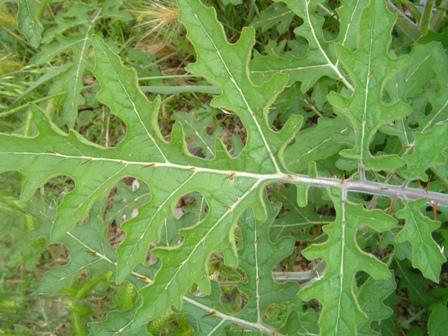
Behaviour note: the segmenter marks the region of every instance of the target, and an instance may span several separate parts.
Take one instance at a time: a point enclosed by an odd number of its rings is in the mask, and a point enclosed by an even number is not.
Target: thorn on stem
[[[391,199],[391,202],[387,213],[389,214],[387,215],[391,215],[395,201],[397,199]]]
[[[212,316],[216,314],[216,311],[212,310],[210,313],[205,315],[204,317]]]
[[[437,219],[437,207],[438,203],[433,201],[432,203],[431,201],[432,205],[433,213],[433,218],[435,222]]]

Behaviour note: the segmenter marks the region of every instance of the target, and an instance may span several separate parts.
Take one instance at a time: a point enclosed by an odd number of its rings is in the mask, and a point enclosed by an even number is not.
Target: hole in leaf
[[[362,286],[368,279],[370,276],[369,274],[363,271],[359,271],[356,273],[356,277],[357,285],[358,287]]]
[[[429,103],[428,102],[425,106],[424,110],[424,114],[425,116],[429,116],[432,112],[432,105]]]
[[[117,226],[121,226],[122,223],[137,216],[139,207],[149,202],[151,198],[151,194],[148,185],[141,180],[131,177],[126,177],[118,183],[109,191],[105,217],[105,221],[110,222],[114,222]]]
[[[55,210],[62,202],[65,196],[69,193],[74,189],[75,185],[74,181],[70,177],[63,175],[59,175],[47,181],[44,185],[39,188],[35,195],[45,203],[50,209]]]
[[[234,114],[222,112],[216,116],[217,122],[223,129],[221,136],[221,140],[224,144],[228,152],[231,156],[236,157],[240,154],[244,147],[246,143],[247,133],[245,128],[238,117]]]
[[[201,222],[207,215],[209,207],[205,198],[200,192],[193,192],[184,195],[175,202],[172,211],[173,217],[164,221],[161,226],[159,246],[175,246],[181,244],[184,239],[182,234],[179,230],[193,226]]]
[[[220,251],[214,251],[209,258],[208,266],[210,279],[215,281],[219,284],[221,292],[221,299],[229,306],[231,310],[237,312],[244,308],[248,301],[247,295],[238,288],[238,283],[247,283],[247,278],[245,272],[241,269],[234,269],[225,265],[224,262],[224,257]]]
[[[177,122],[181,124],[186,138],[187,147],[189,152],[194,155],[203,158],[213,158],[215,154],[215,149],[214,147],[216,139],[220,137],[223,131],[216,119],[218,112],[207,106],[199,109],[193,110],[188,113],[181,111],[174,113],[173,117]]]
[[[334,40],[339,33],[340,28],[340,23],[339,18],[335,15],[330,15],[327,11],[323,9],[323,7],[318,6],[316,11],[316,15],[324,17],[325,21],[323,27],[322,27],[325,39],[328,41]]]
[[[84,138],[96,144],[106,147],[106,148],[115,147],[122,141],[126,133],[126,125],[120,118],[110,113],[109,108],[103,105],[101,107],[97,106],[93,108],[89,108],[81,106],[78,110],[78,115],[75,128]]]
[[[125,233],[121,229],[121,225],[126,221],[136,217],[138,214],[138,208],[149,202],[151,199],[151,194],[148,185],[141,180],[131,177],[126,177],[114,186],[109,192],[107,196],[106,210],[104,216],[104,221],[110,223],[108,231],[108,239],[111,245],[115,248],[120,244],[125,237]]]

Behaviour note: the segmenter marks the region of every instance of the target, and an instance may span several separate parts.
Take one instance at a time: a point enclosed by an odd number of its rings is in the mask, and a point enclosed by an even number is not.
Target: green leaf
[[[442,253],[440,248],[434,240],[431,233],[440,226],[440,222],[431,220],[421,214],[420,209],[425,203],[425,199],[414,201],[403,201],[405,208],[397,212],[396,216],[405,220],[405,226],[396,237],[396,242],[400,242],[409,241],[412,246],[412,263],[413,267],[420,269],[425,277],[435,282],[439,281],[441,266],[446,260]]]
[[[111,311],[105,321],[90,325],[92,334],[109,335],[148,334],[161,321],[169,321],[171,331],[173,311],[188,317],[197,335],[228,334],[308,335],[397,334],[391,309],[399,300],[391,294],[396,280],[411,304],[423,306],[415,318],[419,318],[445,300],[445,291],[426,290],[436,286],[411,267],[410,259],[431,280],[438,281],[443,255],[437,244],[447,246],[446,227],[426,218],[435,215],[442,224],[448,216],[446,141],[448,59],[440,43],[409,42],[394,26],[394,16],[387,11],[383,0],[353,1],[289,0],[274,4],[260,14],[257,9],[269,6],[260,2],[238,7],[218,7],[195,0],[179,0],[180,16],[197,59],[188,69],[213,84],[205,87],[159,87],[160,92],[201,91],[216,94],[211,106],[231,113],[222,124],[211,108],[188,112],[170,112],[169,129],[159,129],[160,97],[150,102],[142,91],[155,91],[155,86],[139,87],[136,70],[125,67],[115,51],[135,47],[128,39],[139,29],[125,29],[114,36],[129,13],[121,9],[122,1],[107,0],[46,5],[54,14],[46,17],[49,29],[45,31],[41,50],[32,61],[41,71],[48,63],[55,72],[43,76],[30,87],[36,96],[47,92],[64,98],[60,112],[51,104],[42,104],[46,112],[32,103],[10,110],[10,114],[28,105],[24,136],[0,134],[0,174],[0,179],[10,189],[9,177],[23,175],[22,201],[30,200],[27,207],[41,225],[31,234],[68,247],[70,261],[48,272],[38,290],[44,294],[68,287],[68,294],[79,300],[96,284],[118,286],[116,298],[123,294],[122,311]],[[86,75],[91,69],[101,89],[96,97],[126,131],[116,147],[102,147],[89,142],[74,130],[64,134],[55,124],[83,126],[92,117],[77,118],[78,106],[95,91],[83,92]],[[261,14],[254,25],[261,29],[245,28],[238,37],[231,24],[243,21],[231,15],[249,9],[251,18]],[[221,136],[222,126],[233,120],[246,136]],[[86,314],[86,306],[72,300],[76,329],[83,333],[80,316]],[[143,72],[149,57],[133,49],[129,54]],[[70,182],[69,193],[54,188],[55,176]],[[83,273],[93,278],[80,287],[72,284]],[[427,192],[410,179],[428,180]],[[55,80],[50,92],[40,85],[50,78]],[[224,30],[216,16],[232,18]],[[45,204],[49,186],[55,202]],[[184,109],[165,100],[163,108]],[[298,284],[285,279],[306,282],[297,296]],[[432,318],[432,328],[440,322],[436,312]],[[397,218],[406,225],[398,234]],[[36,222],[27,216],[25,225],[34,226]],[[385,257],[390,261],[387,266],[376,258]],[[113,239],[108,229],[117,230]],[[296,39],[289,35],[295,28]],[[95,32],[105,37],[107,45]],[[305,117],[306,125],[298,131]]]
[[[395,269],[396,273],[400,280],[398,288],[401,289],[407,289],[410,302],[414,304],[418,304],[427,307],[436,300],[427,294],[426,291],[431,282],[431,281],[417,273],[412,269],[411,262],[406,259],[402,261],[396,260],[397,267]]]
[[[247,68],[252,47],[254,43],[254,30],[250,28],[244,28],[238,41],[232,45],[228,43],[224,34],[222,26],[218,23],[213,8],[207,8],[200,3],[179,1],[179,6],[181,10],[180,20],[187,28],[187,36],[192,42],[197,52],[197,62],[187,67],[190,72],[205,77],[221,86],[222,94],[212,100],[211,105],[235,112],[241,120],[247,131],[246,147],[239,156],[246,157],[247,162],[251,162],[251,168],[262,169],[262,171],[281,171],[281,166],[277,161],[280,150],[291,138],[294,133],[300,126],[302,118],[293,115],[280,132],[273,132],[266,122],[267,109],[284,87],[288,77],[278,74],[260,86],[254,85],[249,78]],[[264,162],[261,167],[259,162]]]
[[[1,135],[2,155],[8,159],[0,161],[0,171],[16,169],[25,174],[22,196],[24,200],[31,197],[37,187],[56,175],[68,175],[75,181],[75,188],[64,197],[53,223],[50,238],[52,242],[56,242],[72,229],[76,223],[84,218],[96,199],[102,198],[116,183],[125,177],[132,176],[140,179],[150,187],[151,201],[138,209],[138,215],[122,225],[127,236],[117,250],[117,281],[122,282],[138,264],[145,261],[148,247],[151,242],[158,242],[160,229],[163,219],[171,216],[175,202],[186,193],[198,191],[205,197],[210,209],[207,217],[196,226],[183,230],[184,240],[182,245],[166,249],[159,249],[153,253],[164,261],[154,280],[154,284],[141,291],[143,302],[136,319],[135,328],[157,314],[163,314],[172,304],[180,308],[180,297],[195,281],[204,293],[209,292],[209,282],[206,270],[208,255],[218,247],[223,251],[227,263],[236,267],[236,253],[233,239],[230,235],[240,213],[248,206],[252,206],[259,219],[263,219],[266,209],[260,199],[259,190],[272,178],[269,173],[280,173],[282,150],[300,124],[300,118],[295,118],[285,126],[281,132],[273,132],[266,123],[265,116],[268,105],[275,97],[277,90],[273,92],[269,86],[259,88],[252,85],[243,72],[238,75],[240,67],[237,63],[221,64],[222,69],[236,74],[232,77],[216,78],[236,99],[231,102],[222,97],[214,100],[225,103],[224,107],[230,110],[235,109],[247,125],[248,135],[246,146],[243,151],[252,161],[232,159],[218,141],[214,161],[204,160],[188,155],[181,127],[177,124],[173,129],[171,143],[166,143],[160,133],[157,122],[158,99],[150,103],[138,88],[135,71],[124,68],[116,55],[98,38],[93,39],[97,64],[94,73],[103,86],[97,98],[110,105],[111,111],[126,123],[128,133],[118,147],[106,149],[88,142],[73,130],[65,134],[56,128],[40,109],[32,104],[33,120],[38,134],[32,137]],[[211,10],[199,5],[198,9],[208,14]],[[223,61],[218,53],[212,52],[217,61]],[[259,92],[254,95],[246,95],[245,90]],[[248,45],[241,49],[248,55],[249,49]],[[222,53],[227,52],[223,44]],[[235,102],[243,105],[232,106]],[[160,186],[159,181],[167,181]],[[225,42],[230,49],[234,47]],[[260,171],[268,175],[259,175]]]
[[[261,31],[264,32],[268,30],[277,25],[277,31],[281,34],[285,33],[288,29],[294,17],[294,13],[287,8],[284,4],[280,3],[274,3],[260,13],[260,15],[256,18],[252,24],[253,27],[258,29],[261,28]]]
[[[304,23],[293,31],[297,36],[305,38],[308,43],[308,51],[305,57],[300,58],[291,53],[278,54],[272,51],[266,56],[260,56],[257,52],[251,62],[251,74],[256,82],[259,83],[270,78],[277,73],[285,73],[289,75],[288,86],[297,81],[302,82],[301,91],[305,92],[309,90],[320,77],[327,76],[342,81],[347,88],[352,91],[353,87],[341,70],[336,59],[334,49],[334,44],[326,40],[322,27],[324,18],[316,13],[322,5],[322,0],[308,0],[301,2],[290,0],[283,0],[293,13],[303,19]],[[346,29],[340,33],[339,37],[344,44],[352,34],[352,30],[347,29],[352,25],[355,27],[359,9],[365,1],[356,2],[355,8],[352,5],[353,1],[348,1],[346,5],[349,8],[341,13],[351,12],[350,18],[346,23]]]
[[[139,207],[147,203],[150,199],[150,193],[147,185],[137,179],[133,179],[130,186],[123,182],[116,185],[116,194],[113,199],[111,208],[107,210],[106,222],[110,222],[115,221],[115,225],[119,225],[126,220],[133,218],[138,212]]]
[[[411,154],[406,154],[402,157],[406,160],[407,165],[406,169],[399,173],[407,179],[414,180],[419,179],[423,181],[428,181],[428,177],[425,172],[427,168],[443,164],[447,164],[447,158],[444,154],[445,149],[448,148],[448,143],[446,143],[446,136],[448,133],[448,122],[442,122],[437,124],[429,131],[422,133],[416,133]]]
[[[71,46],[74,55],[73,62],[70,67],[55,80],[49,93],[57,93],[64,89],[65,95],[62,102],[62,113],[61,118],[66,125],[70,128],[74,128],[75,121],[78,115],[78,106],[86,103],[81,93],[81,92],[84,87],[83,80],[83,75],[87,68],[91,67],[91,61],[87,59],[87,54],[91,45],[91,32],[89,30],[84,37]]]
[[[285,187],[276,187],[270,188],[270,192],[275,199],[280,201],[283,207],[288,210],[288,212],[279,214],[270,227],[270,239],[273,241],[277,241],[280,237],[287,236],[295,232],[301,232],[316,225],[324,224],[328,224],[334,219],[333,217],[320,215],[315,212],[315,206],[317,206],[321,203],[315,199],[312,204],[302,204],[298,203],[298,197],[303,197],[303,200],[308,201],[308,194],[309,184],[297,184],[295,188],[291,186]],[[300,240],[304,240],[303,235]]]
[[[445,304],[439,304],[435,306],[430,316],[428,323],[428,335],[432,336],[436,336],[443,335],[446,331],[448,327],[448,310]]]
[[[408,145],[408,149],[403,156],[407,164],[407,168],[399,173],[404,177],[412,180],[419,179],[427,182],[428,177],[424,171],[430,167],[434,168],[446,166],[448,158],[443,154],[448,146],[445,140],[448,129],[448,124],[446,116],[448,109],[448,76],[444,70],[448,65],[448,60],[445,55],[445,52],[438,43],[433,43],[429,45],[430,50],[426,51],[431,53],[426,56],[432,69],[427,71],[436,78],[431,82],[437,84],[434,89],[428,92],[428,97],[432,108],[430,113],[419,113],[415,116],[419,126],[412,142]]]
[[[320,118],[317,126],[313,128],[309,128],[300,132],[296,135],[294,143],[286,148],[284,157],[288,167],[291,171],[300,172],[307,168],[310,162],[325,159],[339,152],[349,141],[348,136],[350,131],[342,118]]]
[[[190,113],[182,112],[177,112],[173,115],[175,120],[182,124],[186,137],[193,139],[193,143],[189,145],[190,152],[199,149],[198,156],[205,156],[205,158],[212,158],[215,152],[214,145],[215,141],[222,134],[222,128],[218,127],[213,128],[214,119],[213,117],[213,113],[208,111],[194,111]],[[212,130],[211,134],[208,134],[207,130],[208,126]]]
[[[231,315],[224,309],[220,298],[221,292],[218,283],[211,281],[211,290],[210,295],[201,297],[201,296],[196,297],[191,294],[187,294],[183,304],[182,311],[188,314],[188,320],[195,330],[194,335],[212,335],[210,334],[221,332],[230,322]]]
[[[239,251],[240,259],[239,267],[244,270],[247,278],[247,282],[239,285],[239,289],[247,295],[248,301],[243,309],[238,316],[245,320],[261,323],[270,304],[280,303],[284,303],[294,299],[299,288],[296,283],[288,283],[280,284],[274,281],[272,277],[272,271],[275,265],[291,253],[295,240],[291,237],[284,237],[273,243],[269,239],[268,232],[269,226],[280,209],[280,203],[268,205],[268,212],[270,215],[267,220],[263,222],[256,219],[250,210],[245,211],[239,220],[238,225],[241,230],[243,243],[242,249]]]
[[[116,260],[116,254],[106,239],[106,223],[102,222],[98,217],[95,209],[90,212],[89,218],[88,222],[81,226],[78,226],[73,230],[65,235],[61,241],[68,249],[71,257],[69,262],[62,266],[56,267],[47,272],[45,276],[37,290],[41,294],[53,294],[63,287],[69,287],[73,281],[86,272],[92,277],[102,270],[115,271],[115,266],[110,262]]]
[[[39,64],[50,62],[56,57],[68,54],[73,56],[72,61],[68,69],[58,76],[51,86],[50,93],[55,93],[64,92],[65,94],[62,100],[60,115],[62,122],[70,128],[73,128],[78,114],[78,106],[84,104],[85,102],[82,92],[84,88],[84,76],[85,72],[93,67],[93,60],[89,57],[91,54],[91,38],[98,24],[103,20],[113,18],[118,21],[126,21],[130,19],[129,13],[125,14],[127,12],[119,9],[123,1],[108,0],[99,6],[96,0],[89,3],[77,2],[73,3],[64,10],[58,12],[56,18],[57,25],[45,33],[43,43],[46,44],[36,56],[36,62]]]
[[[371,329],[371,323],[374,321],[380,321],[389,318],[393,313],[392,309],[385,305],[382,301],[388,296],[395,291],[396,285],[394,277],[382,280],[374,280],[373,278],[369,277],[367,281],[361,286],[357,295],[361,310],[367,315],[368,320],[358,325],[358,335],[379,335],[381,334]]]
[[[357,44],[357,37],[359,26],[360,25],[365,23],[359,21],[364,8],[370,3],[366,0],[359,0],[355,1],[347,0],[343,0],[340,7],[336,9],[336,11],[339,17],[340,25],[339,29],[340,31],[337,40],[341,45],[351,50],[356,48]]]
[[[328,235],[328,239],[325,243],[312,245],[303,251],[303,255],[308,259],[321,258],[325,259],[327,267],[323,275],[301,290],[300,297],[305,300],[315,298],[320,301],[323,307],[319,321],[322,335],[354,335],[358,324],[367,320],[366,314],[362,310],[354,292],[356,284],[355,273],[361,270],[369,274],[376,280],[390,278],[391,275],[386,265],[378,261],[375,257],[360,250],[355,239],[357,230],[363,225],[367,225],[380,232],[393,228],[396,224],[396,220],[379,210],[365,210],[362,205],[352,203],[347,200],[343,190],[330,187],[329,192],[334,204],[337,216],[335,222],[323,229]]]
[[[136,312],[142,300],[138,300],[130,309],[123,311],[115,311],[108,313],[106,320],[101,322],[91,323],[88,324],[90,331],[89,335],[96,336],[100,336],[125,335],[130,335],[130,328]],[[135,334],[142,335],[142,336],[151,335],[147,330],[146,325],[143,325],[135,329]]]
[[[43,27],[38,16],[40,12],[40,3],[36,0],[19,0],[18,3],[19,10],[18,13],[18,28],[21,33],[25,35],[29,42],[34,48],[38,48],[42,39]]]
[[[393,170],[403,165],[403,161],[396,155],[372,156],[369,146],[375,134],[382,125],[404,117],[410,113],[410,108],[402,102],[387,105],[382,100],[382,90],[388,77],[408,63],[408,59],[404,57],[392,59],[389,55],[387,48],[391,40],[391,31],[396,18],[386,8],[384,1],[376,0],[371,2],[362,12],[357,39],[357,48],[354,52],[342,46],[336,46],[336,53],[343,66],[349,73],[354,82],[354,93],[349,97],[333,92],[327,97],[329,101],[335,108],[337,113],[346,116],[352,123],[356,136],[354,148],[342,150],[340,154],[344,157],[357,160],[359,169],[370,170]]]

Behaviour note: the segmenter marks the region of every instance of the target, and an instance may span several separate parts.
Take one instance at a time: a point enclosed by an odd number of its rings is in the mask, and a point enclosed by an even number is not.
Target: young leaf
[[[356,136],[355,146],[351,149],[342,150],[340,154],[346,158],[357,159],[359,169],[370,170],[393,170],[403,165],[403,161],[396,155],[372,156],[369,147],[374,136],[381,125],[404,117],[410,113],[410,108],[401,102],[397,102],[391,105],[387,105],[382,102],[382,89],[388,77],[408,63],[408,59],[404,57],[392,59],[387,52],[391,39],[390,33],[396,18],[386,8],[384,1],[374,0],[362,11],[357,39],[357,48],[354,52],[342,46],[336,46],[336,53],[342,64],[349,73],[354,82],[354,91],[352,96],[348,97],[332,92],[328,97],[329,102],[336,108],[336,112],[346,116],[352,123]]]

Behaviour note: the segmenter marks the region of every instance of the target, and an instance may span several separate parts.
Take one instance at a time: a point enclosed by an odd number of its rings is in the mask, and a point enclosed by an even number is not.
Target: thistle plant
[[[33,200],[35,190],[55,175],[69,175],[75,184],[52,215],[30,203],[30,212],[40,221],[35,236],[46,236],[48,243],[62,243],[70,250],[70,262],[47,272],[37,292],[50,293],[71,285],[80,275],[87,273],[92,278],[107,270],[115,286],[125,283],[134,287],[132,305],[108,313],[105,321],[88,324],[92,335],[142,335],[174,311],[185,317],[196,335],[216,335],[249,332],[259,335],[364,335],[400,333],[394,310],[394,292],[407,289],[410,303],[422,305],[425,325],[420,332],[440,336],[448,314],[446,288],[439,284],[446,259],[448,207],[447,181],[448,115],[448,62],[445,47],[424,17],[418,30],[405,33],[385,0],[342,1],[338,9],[330,2],[315,0],[278,0],[259,14],[264,29],[277,38],[261,49],[256,47],[256,30],[245,26],[235,43],[230,43],[213,7],[196,0],[178,0],[179,18],[196,53],[196,60],[185,69],[220,89],[210,102],[211,108],[230,114],[245,130],[245,138],[224,143],[218,123],[195,123],[184,116],[186,111],[175,111],[169,141],[163,136],[159,125],[162,97],[148,99],[139,86],[137,71],[126,66],[107,41],[90,29],[83,35],[82,58],[92,49],[92,74],[101,88],[95,98],[126,124],[126,134],[117,146],[106,148],[88,141],[75,130],[62,131],[37,104],[28,105],[35,130],[34,135],[0,134],[0,171],[17,170],[24,175],[21,201]],[[124,236],[115,250],[106,234],[109,227],[107,196],[118,183],[131,176],[141,187],[126,192],[125,222],[119,224]],[[122,9],[107,2],[90,22],[92,28],[97,17]],[[206,154],[195,156],[188,151],[186,135]],[[292,31],[277,28],[285,17],[297,27]],[[73,126],[76,114],[71,110],[66,124]],[[158,11],[164,3],[151,3],[147,9]],[[295,35],[287,41],[282,39],[289,33]],[[192,201],[178,205],[188,196]],[[154,29],[164,24],[156,21]]]

